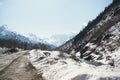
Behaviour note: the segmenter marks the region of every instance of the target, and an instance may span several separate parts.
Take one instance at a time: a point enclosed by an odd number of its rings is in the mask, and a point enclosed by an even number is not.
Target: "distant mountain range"
[[[28,44],[33,43],[31,44],[36,44],[40,43],[48,45],[52,47],[53,48],[57,47],[63,44],[67,41],[72,38],[76,35],[75,33],[65,34],[56,34],[48,38],[46,38],[42,39],[38,37],[34,34],[30,33],[26,35],[23,35],[13,31],[9,30],[6,25],[4,25],[0,27],[0,39],[5,39],[10,40],[8,39],[13,40],[17,40],[23,42],[27,42]]]
[[[77,33],[61,34],[55,34],[47,38],[40,38],[35,35],[35,34],[30,33],[26,35],[25,36],[31,40],[31,41],[35,43],[39,42],[49,44],[50,45],[54,45],[52,46],[57,47],[63,44],[67,41],[73,38]]]
[[[58,47],[59,46],[63,44],[67,41],[73,38],[77,33],[71,33],[67,34],[57,34],[50,36],[52,37],[46,38],[43,40],[49,44],[52,44]]]

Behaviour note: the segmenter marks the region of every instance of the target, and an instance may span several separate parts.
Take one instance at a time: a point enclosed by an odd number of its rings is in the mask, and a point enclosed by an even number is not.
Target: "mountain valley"
[[[45,41],[37,38],[35,35],[31,34],[32,38],[28,37],[30,38],[23,37],[24,41],[29,42],[34,39],[39,42],[40,40],[43,44],[48,42],[47,46],[54,45],[59,47],[52,49],[50,49],[46,48],[46,43],[44,46],[40,47],[35,46],[29,49],[25,47],[18,47],[14,46],[10,46],[14,44],[7,45],[5,45],[1,46],[0,50],[0,80],[120,80],[120,0],[113,0],[113,1],[109,6],[105,8],[105,10],[98,15],[94,20],[90,21],[86,27],[76,35],[77,34],[70,34],[71,36],[62,35],[62,37],[59,36],[61,35],[56,35],[51,38],[47,38]],[[4,39],[9,37],[9,35],[12,36],[11,38],[16,38],[19,42],[19,39],[20,41],[22,36],[18,34],[20,38],[16,37],[16,34],[12,32],[12,34],[10,35],[9,30],[6,35],[4,28],[5,27],[1,27],[0,30],[0,38]],[[2,45],[3,42],[1,40],[0,45]],[[61,40],[62,38],[63,36],[63,40]],[[3,36],[8,35],[5,37]],[[29,47],[29,45],[26,46]],[[4,43],[7,44],[9,43]]]

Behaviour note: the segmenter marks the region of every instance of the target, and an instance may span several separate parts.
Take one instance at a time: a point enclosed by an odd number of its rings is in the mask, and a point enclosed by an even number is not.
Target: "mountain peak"
[[[8,30],[7,25],[3,25],[1,26],[0,27],[0,32],[6,30],[7,28]]]

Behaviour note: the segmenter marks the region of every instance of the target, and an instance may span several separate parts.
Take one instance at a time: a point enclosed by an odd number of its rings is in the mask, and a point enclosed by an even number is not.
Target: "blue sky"
[[[103,11],[106,6],[112,2],[112,0],[0,0],[0,14],[1,18],[0,21],[0,25],[6,24],[8,27],[14,31],[24,34],[29,33],[33,33],[40,37],[47,37],[53,34],[64,34],[74,32],[79,32],[82,28],[88,21],[93,19],[102,11]]]

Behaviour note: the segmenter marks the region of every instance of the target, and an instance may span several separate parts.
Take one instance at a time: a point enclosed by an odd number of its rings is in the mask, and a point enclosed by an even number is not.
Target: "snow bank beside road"
[[[46,51],[36,50],[32,50],[31,52],[30,50],[30,54],[29,56],[30,60],[33,65],[37,70],[39,74],[42,74],[42,77],[46,80],[108,80],[106,79],[111,80],[109,79],[114,80],[120,80],[120,72],[118,71],[113,71],[112,69],[114,68],[107,69],[108,67],[108,65],[104,65],[96,67],[96,66],[88,64],[84,62],[78,62],[71,58],[71,56],[65,53],[64,53],[57,51]],[[50,55],[45,55],[48,54]]]

